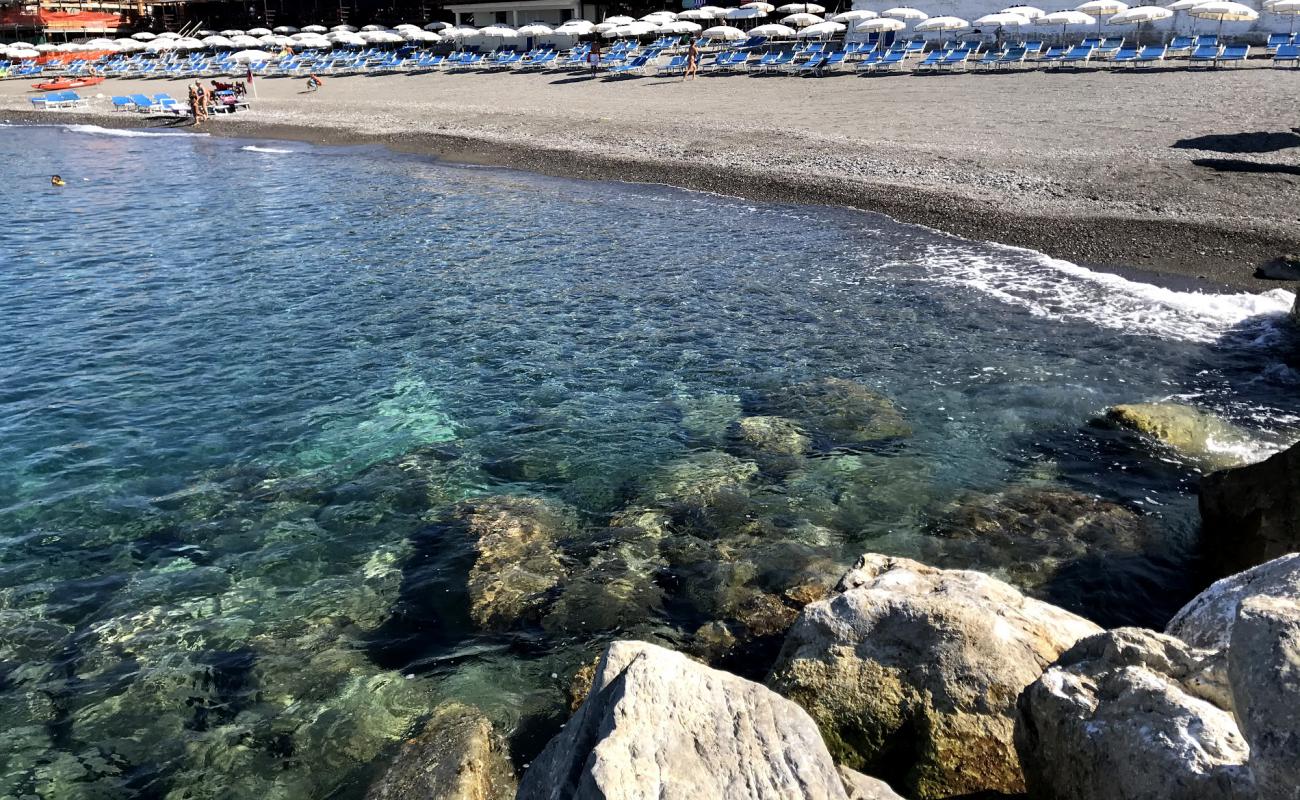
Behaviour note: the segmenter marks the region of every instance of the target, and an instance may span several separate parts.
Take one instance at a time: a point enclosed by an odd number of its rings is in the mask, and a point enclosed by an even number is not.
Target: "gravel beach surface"
[[[654,182],[760,199],[853,206],[968,237],[1022,246],[1090,266],[1188,278],[1255,291],[1289,284],[1253,277],[1256,271],[1300,247],[1300,71],[1252,67],[1226,70],[1104,70],[859,77],[848,73],[821,78],[706,75],[692,82],[655,77],[609,80],[580,73],[482,73],[327,77],[321,91],[306,94],[304,79],[259,79],[254,112],[214,119],[201,129],[220,134],[339,143],[378,143],[449,160],[514,167],[566,177]],[[30,112],[27,82],[0,82],[0,108],[8,121],[91,121],[103,125],[176,125],[179,121],[108,110],[107,95],[141,92],[185,97],[184,81],[107,81],[90,91],[103,95],[81,112]]]

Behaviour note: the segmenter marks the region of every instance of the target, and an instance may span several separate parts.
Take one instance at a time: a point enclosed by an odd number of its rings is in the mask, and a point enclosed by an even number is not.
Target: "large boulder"
[[[1238,723],[1249,745],[1250,763],[1262,800],[1297,800],[1300,796],[1300,604],[1293,599],[1257,596],[1246,599],[1240,606],[1233,628],[1228,655],[1228,670]]]
[[[465,525],[473,541],[477,556],[468,578],[471,617],[477,625],[490,629],[505,629],[522,622],[537,622],[569,570],[557,541],[576,527],[576,516],[572,509],[541,498],[522,496],[494,496],[465,501],[457,506],[455,514]]]
[[[1254,566],[1287,553],[1300,551],[1300,443],[1257,464],[1206,475],[1201,482],[1199,506],[1202,520],[1202,546],[1206,566],[1216,575],[1226,575]]]
[[[1170,402],[1153,402],[1115,405],[1107,410],[1107,417],[1113,422],[1151,438],[1182,456],[1208,469],[1220,469],[1247,463],[1250,451],[1250,438],[1244,431],[1214,415],[1186,405]]]
[[[934,798],[989,790],[1016,793],[1025,788],[1013,741],[1015,699],[1064,649],[1101,629],[1086,620],[1024,595],[1009,585],[981,573],[938,569],[905,559],[867,553],[841,581],[837,596],[807,605],[790,631],[767,684],[807,709],[820,726],[833,754],[847,766],[879,774],[918,798]]]
[[[520,785],[518,800],[695,800],[699,798],[810,798],[846,800],[850,795],[814,724],[802,709],[760,685],[701,665],[678,653],[642,642],[618,640],[606,649],[587,699],[565,727],[532,763]]]
[[[450,701],[435,709],[420,736],[406,741],[393,761],[369,789],[365,800],[504,800],[513,796],[516,788],[514,775],[508,760],[503,742],[495,735],[490,721],[474,708]]]
[[[1030,796],[1055,800],[1211,800],[1253,797],[1253,783],[1246,762],[1249,750],[1225,701],[1214,653],[1189,647],[1178,639],[1138,628],[1122,628],[1089,637],[1065,653],[1019,696],[1016,740]]]
[[[1179,638],[1193,647],[1223,652],[1229,647],[1233,634],[1233,627],[1242,603],[1253,597],[1275,597],[1300,602],[1300,554],[1290,554],[1217,581],[1186,604],[1168,623],[1165,633]]]

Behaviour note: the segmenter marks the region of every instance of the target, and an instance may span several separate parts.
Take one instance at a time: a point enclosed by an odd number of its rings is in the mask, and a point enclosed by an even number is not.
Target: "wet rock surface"
[[[1256,796],[1253,779],[1246,762],[1250,751],[1236,726],[1217,653],[1192,648],[1175,638],[1140,629],[1124,628],[1087,637],[1065,653],[1019,697],[1016,742],[1030,795],[1073,800],[1187,798],[1236,798]]]
[[[1012,739],[1015,697],[1063,651],[1081,638],[1100,631],[1095,625],[1060,609],[1026,597],[1008,585],[980,573],[940,570],[906,559],[868,554],[841,580],[835,597],[807,605],[789,633],[766,684],[807,709],[822,729],[832,753],[847,766],[881,775],[913,796],[929,798],[991,790],[1015,793],[1025,789]]]
[[[773,797],[842,799],[851,796],[821,739],[816,725],[802,709],[758,684],[699,665],[680,654],[641,642],[621,641],[610,644],[598,669],[589,696],[565,728],[530,766],[519,787],[519,800],[580,800],[612,797],[681,800],[705,797]]]
[[[1247,462],[1241,448],[1249,442],[1249,437],[1241,430],[1218,417],[1190,406],[1171,402],[1154,402],[1116,405],[1108,409],[1106,415],[1108,420],[1149,437],[1180,455],[1199,463],[1211,470],[1240,465]]]
[[[912,431],[901,411],[889,398],[858,382],[844,378],[829,377],[783,388],[771,393],[760,405],[804,425],[816,444],[824,448],[832,447],[859,446],[909,436]]]
[[[1300,551],[1300,443],[1259,463],[1207,475],[1202,481],[1199,504],[1202,521],[1202,545],[1206,569],[1217,576],[1244,570],[1287,553]]]
[[[516,781],[503,743],[497,736],[489,720],[472,707],[452,702],[434,709],[421,734],[405,741],[382,775],[369,788],[365,800],[507,800],[515,795]]]

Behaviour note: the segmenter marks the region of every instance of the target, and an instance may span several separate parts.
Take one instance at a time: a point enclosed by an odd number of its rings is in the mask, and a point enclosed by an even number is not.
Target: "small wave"
[[[1097,272],[1063,260],[1016,248],[1006,248],[1007,259],[945,247],[934,246],[927,260],[938,283],[971,288],[1040,317],[1087,321],[1104,328],[1176,340],[1213,342],[1232,332],[1263,346],[1276,339],[1277,327],[1295,301],[1295,295],[1279,288],[1262,293],[1222,294],[1174,290],[1126,279],[1116,274]]]
[[[293,153],[293,150],[268,147],[263,147],[252,145],[248,145],[240,148],[240,150],[250,152],[274,154],[286,154]]]
[[[132,138],[147,137],[206,137],[210,135],[206,133],[171,132],[149,130],[105,128],[97,125],[85,124],[68,124],[60,127],[69,132],[84,134]]]

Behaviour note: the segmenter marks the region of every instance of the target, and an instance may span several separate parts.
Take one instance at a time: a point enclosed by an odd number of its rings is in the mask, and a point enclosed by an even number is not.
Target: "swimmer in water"
[[[66,182],[58,175],[53,175],[50,180],[52,186],[59,187],[65,186]]]

